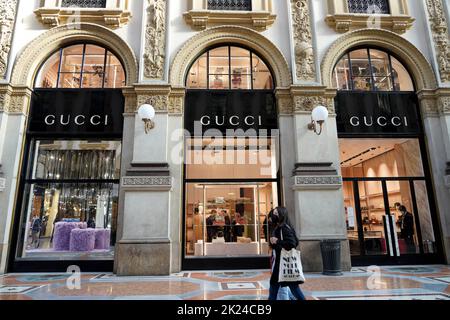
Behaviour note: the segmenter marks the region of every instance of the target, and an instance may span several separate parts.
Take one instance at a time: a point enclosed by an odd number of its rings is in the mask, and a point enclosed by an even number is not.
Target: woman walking
[[[280,258],[282,249],[289,251],[296,248],[299,242],[294,229],[289,222],[287,209],[283,207],[278,207],[273,211],[272,218],[272,223],[276,226],[272,234],[270,241],[272,248],[272,273],[270,281],[269,300],[276,300],[280,287],[289,287],[292,294],[298,300],[306,300],[306,299],[299,286],[303,282],[279,282]]]

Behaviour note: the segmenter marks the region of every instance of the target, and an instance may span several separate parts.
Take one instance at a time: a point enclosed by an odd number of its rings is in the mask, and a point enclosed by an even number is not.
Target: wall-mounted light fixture
[[[328,119],[329,113],[327,108],[323,106],[316,106],[312,112],[312,120],[310,124],[308,124],[308,129],[315,132],[317,135],[321,135],[321,134],[323,130],[323,126],[327,119]]]
[[[148,134],[150,130],[152,130],[155,126],[155,124],[153,120],[155,117],[155,110],[153,106],[149,104],[142,104],[138,110],[138,114],[141,119],[144,123],[145,127],[145,133]]]

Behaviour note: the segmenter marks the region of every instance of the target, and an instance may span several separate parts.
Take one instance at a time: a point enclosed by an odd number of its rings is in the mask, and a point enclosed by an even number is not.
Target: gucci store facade
[[[269,211],[285,205],[298,235],[305,271],[322,271],[321,240],[340,240],[342,268],[349,271],[352,266],[446,263],[450,254],[450,199],[445,181],[450,142],[448,103],[450,95],[429,55],[422,54],[416,39],[382,29],[361,27],[325,38],[312,25],[327,27],[321,10],[309,11],[309,1],[294,0],[270,10],[263,26],[250,19],[223,25],[221,13],[210,10],[208,23],[199,31],[194,9],[179,8],[174,2],[156,1],[158,6],[131,4],[136,15],[143,13],[142,21],[129,18],[129,25],[101,26],[98,21],[54,26],[15,49],[8,71],[9,83],[0,85],[3,107],[0,111],[0,185],[0,222],[2,240],[0,265],[2,272],[66,271],[69,266],[78,265],[82,271],[102,271],[125,275],[164,275],[185,270],[224,270],[267,269],[269,265]],[[312,111],[322,105],[330,114],[324,123],[312,123]],[[137,111],[144,105],[151,105],[155,112],[149,120]],[[143,36],[130,39],[128,34],[139,33]]]

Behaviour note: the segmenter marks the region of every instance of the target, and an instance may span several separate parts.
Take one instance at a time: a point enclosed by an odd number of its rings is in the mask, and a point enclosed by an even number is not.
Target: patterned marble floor
[[[79,278],[70,274],[14,274],[0,275],[0,300],[192,300],[265,300],[268,294],[269,272],[261,269],[261,271],[238,271],[184,272],[166,277],[118,277],[112,274],[104,274],[82,273]],[[307,281],[301,288],[309,300],[450,300],[450,266],[437,266],[408,266],[356,268],[340,277],[327,277],[320,274],[306,274]]]

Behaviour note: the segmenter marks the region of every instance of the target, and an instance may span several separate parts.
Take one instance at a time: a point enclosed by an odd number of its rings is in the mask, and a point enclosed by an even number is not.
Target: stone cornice
[[[226,25],[224,24],[244,26],[251,28],[257,31],[266,31],[275,21],[277,16],[268,11],[249,12],[229,11],[201,10],[196,11],[192,10],[182,14],[187,24],[191,26],[195,30],[204,30],[209,26]]]
[[[78,8],[75,10],[71,8],[47,8],[43,7],[36,10],[34,12],[39,21],[46,26],[51,28],[68,23],[75,22],[92,23],[96,23],[112,29],[117,29],[127,24],[131,19],[131,12],[123,9],[99,8]]]
[[[346,13],[342,14],[328,15],[325,20],[328,26],[332,28],[337,32],[342,33],[361,28],[366,28],[369,20],[374,19],[373,15],[363,14],[354,14]],[[381,28],[386,29],[401,34],[412,28],[415,19],[407,15],[378,15],[375,19],[379,19],[379,23]]]

